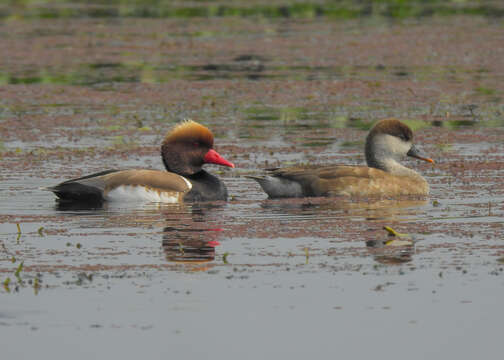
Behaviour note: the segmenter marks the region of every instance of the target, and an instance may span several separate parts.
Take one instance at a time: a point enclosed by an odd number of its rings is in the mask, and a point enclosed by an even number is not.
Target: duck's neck
[[[227,191],[226,187],[222,181],[221,181],[215,176],[203,170],[195,174],[186,177],[192,184],[192,188],[190,192],[185,195],[184,201],[204,201],[227,200]]]
[[[375,157],[367,157],[367,163],[369,167],[380,169],[394,175],[401,176],[418,177],[422,178],[420,174],[413,170],[404,166],[394,159],[390,158],[384,159],[378,159]]]

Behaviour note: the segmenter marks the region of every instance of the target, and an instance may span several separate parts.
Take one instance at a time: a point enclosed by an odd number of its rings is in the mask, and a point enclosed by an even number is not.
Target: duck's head
[[[162,144],[161,151],[163,162],[167,170],[185,176],[192,175],[202,170],[202,166],[206,163],[211,163],[231,167],[235,165],[225,159],[213,149],[214,138],[212,132],[206,127],[192,120],[185,120],[174,126],[167,134]]]
[[[399,161],[405,157],[409,156],[432,163],[434,163],[433,160],[420,154],[420,153],[413,143],[413,132],[409,127],[400,121],[395,119],[385,119],[376,123],[370,131],[366,139],[365,153],[368,166],[387,170],[387,164],[391,161]]]

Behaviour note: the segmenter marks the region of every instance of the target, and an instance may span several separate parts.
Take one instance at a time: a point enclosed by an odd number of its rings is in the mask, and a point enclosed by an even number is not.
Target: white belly
[[[182,198],[182,193],[176,192],[172,192],[160,191],[142,186],[123,185],[113,189],[104,196],[107,201],[121,201],[125,202],[129,201],[134,202],[150,202],[173,203],[181,202]]]

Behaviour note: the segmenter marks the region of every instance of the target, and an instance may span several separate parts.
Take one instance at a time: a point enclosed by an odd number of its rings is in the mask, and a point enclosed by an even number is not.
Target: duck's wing
[[[131,170],[109,170],[74,179],[69,180],[52,187],[46,188],[56,194],[61,200],[68,201],[75,201],[98,202],[108,199],[109,195],[115,190],[121,192],[125,195],[129,192],[134,191],[138,194],[139,190],[147,191],[161,196],[171,195],[179,197],[180,194],[184,194],[190,190],[192,185],[188,180],[181,176],[174,173],[163,171],[140,169],[133,169]]]
[[[348,166],[344,165],[324,166],[309,165],[307,166],[296,166],[283,168],[267,169],[267,175],[262,176],[251,177],[258,182],[266,193],[272,198],[281,197],[329,196],[344,195],[352,195],[356,194],[367,195],[368,190],[374,188],[374,183],[380,182],[389,175],[382,170],[371,168],[364,166]]]

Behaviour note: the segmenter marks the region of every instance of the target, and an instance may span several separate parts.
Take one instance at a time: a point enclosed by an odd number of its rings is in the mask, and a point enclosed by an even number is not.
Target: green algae
[[[435,0],[424,1],[410,0],[384,0],[376,1],[368,0],[356,2],[347,0],[331,1],[327,0],[290,2],[284,1],[258,2],[242,2],[222,3],[214,1],[191,2],[160,0],[125,0],[107,1],[101,0],[87,1],[79,0],[67,1],[63,0],[55,1],[13,0],[6,6],[0,7],[0,18],[11,20],[30,18],[52,19],[59,18],[113,18],[124,17],[147,18],[179,18],[183,19],[221,17],[262,18],[279,19],[283,18],[310,19],[323,16],[333,19],[352,19],[366,17],[382,17],[394,19],[402,19],[437,16],[449,16],[456,15],[498,17],[504,16],[504,9],[494,2],[488,1],[461,1],[453,0],[449,1]]]
[[[68,67],[60,68],[31,68],[10,72],[0,71],[0,84],[24,85],[39,84],[52,84],[93,86],[101,84],[126,83],[137,83],[154,84],[167,83],[177,79],[196,81],[210,81],[220,79],[279,80],[288,79],[302,81],[308,81],[342,79],[359,79],[363,81],[371,88],[378,89],[383,87],[383,82],[389,80],[391,76],[399,78],[413,78],[418,80],[427,81],[434,79],[461,82],[481,77],[481,72],[466,68],[450,66],[393,66],[385,68],[367,65],[345,66],[302,66],[296,65],[288,66],[276,64],[265,60],[251,62],[235,61],[224,63],[210,63],[202,65],[192,65],[172,63],[133,62],[111,63],[104,62],[90,63],[78,63]],[[479,95],[492,97],[494,102],[499,102],[498,93],[495,89],[479,86],[473,91]],[[114,87],[106,88],[100,89],[114,91]],[[453,99],[442,99],[444,103]]]

